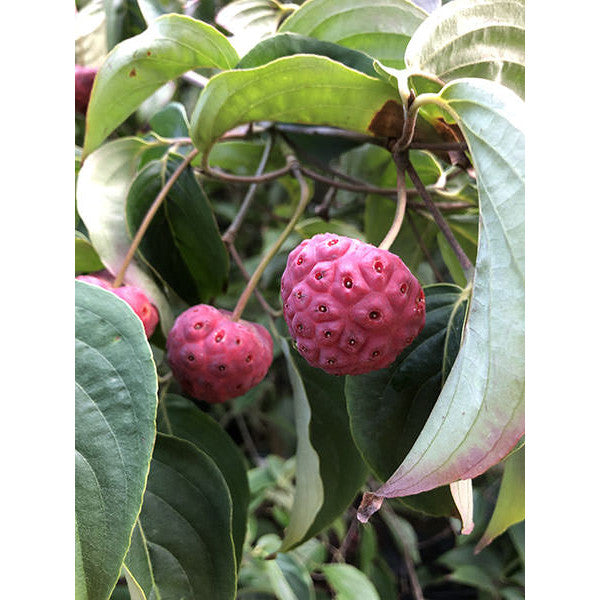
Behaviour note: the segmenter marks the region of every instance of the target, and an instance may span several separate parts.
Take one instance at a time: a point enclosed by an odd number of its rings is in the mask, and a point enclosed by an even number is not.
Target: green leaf
[[[211,297],[221,293],[226,283],[229,266],[228,255],[221,239],[210,203],[189,166],[177,179],[154,218],[140,245],[140,252],[144,258],[176,292],[183,299],[191,305],[206,301]],[[141,170],[129,188],[126,207],[127,224],[131,237],[138,230],[147,212],[165,183],[183,160],[172,155],[166,164],[162,161],[152,161]]]
[[[286,554],[278,554],[275,560],[264,561],[268,576],[274,593],[279,600],[315,600],[315,593],[310,574],[308,571],[292,553]]]
[[[263,66],[245,70],[223,72],[211,78],[201,95],[191,117],[191,135],[196,147],[205,152],[222,134],[236,126],[254,121],[271,120],[309,124],[329,125],[369,134],[368,127],[375,114],[386,101],[398,97],[396,92],[386,83],[349,68],[326,57],[305,55],[295,55],[278,59]]]
[[[231,500],[226,482],[212,459],[189,441],[158,433],[142,509],[125,565],[147,598],[192,598],[196,600],[233,600],[236,588],[235,559],[231,531]]]
[[[334,43],[321,41],[295,33],[288,32],[277,34],[259,43],[242,58],[236,68],[243,69],[257,67],[282,57],[298,54],[312,54],[326,56],[355,70],[360,71],[372,77],[378,76],[373,66],[373,59],[362,52],[349,49]]]
[[[492,517],[482,537],[475,548],[475,552],[479,552],[512,525],[524,520],[525,516],[525,452],[523,448],[506,459],[499,493]]]
[[[158,427],[161,432],[171,434],[188,441],[207,454],[215,463],[226,481],[232,500],[232,528],[237,564],[240,564],[246,531],[250,494],[247,475],[243,457],[238,447],[216,421],[196,407],[191,401],[174,394],[169,394],[162,400],[163,404],[159,412]]]
[[[108,50],[112,50],[114,46],[123,40],[140,33],[145,29],[145,23],[136,0],[104,0],[104,6],[106,17],[106,34]]]
[[[87,113],[85,141],[83,151],[84,158],[96,149],[112,131],[128,117],[143,101],[164,84],[191,69],[202,67],[212,67],[222,69],[232,68],[239,60],[237,54],[225,37],[212,26],[185,16],[172,14],[159,17],[142,33],[120,43],[109,53],[96,76]]]
[[[440,99],[455,116],[467,141],[477,175],[480,209],[479,241],[470,308],[460,351],[433,410],[418,439],[398,469],[376,494],[385,497],[410,495],[462,479],[470,479],[480,475],[507,455],[523,434],[524,424],[524,164],[523,103],[517,95],[501,85],[481,79],[466,79],[447,84],[440,94]]]
[[[104,266],[97,253],[87,238],[82,233],[75,231],[75,273],[85,273],[102,270]]]
[[[356,376],[346,378],[345,392],[352,434],[363,457],[373,473],[380,479],[384,481],[390,476],[412,447],[428,417],[441,390],[445,353],[455,346],[449,346],[449,336],[457,331],[451,325],[464,322],[466,307],[466,297],[458,287],[448,284],[425,286],[426,308],[426,321],[423,331],[407,349],[387,368]],[[460,328],[457,335],[460,340]]]
[[[364,233],[360,231],[353,225],[345,221],[334,219],[326,221],[318,217],[312,217],[299,222],[294,229],[304,238],[310,238],[319,233],[331,233],[346,236],[363,241],[365,240]]]
[[[329,584],[334,590],[336,600],[379,600],[379,595],[375,587],[369,580],[366,575],[350,564],[331,564],[322,565],[323,572]]]
[[[509,87],[523,98],[525,85],[525,0],[453,0],[426,19],[414,34],[407,47],[405,59],[409,70],[424,71],[434,74],[446,81],[467,77],[476,77],[488,79]]]
[[[465,274],[455,253],[446,238],[442,232],[438,232],[436,238],[439,250],[443,260],[450,273],[452,278],[456,284],[462,287],[466,287],[467,281]]]
[[[77,182],[77,204],[79,213],[88,231],[90,239],[102,262],[114,276],[118,272],[132,242],[126,226],[125,208],[128,189],[135,176],[142,154],[153,146],[138,138],[121,138],[105,145],[89,156],[82,166]],[[140,287],[152,301],[159,311],[162,332],[167,335],[173,324],[173,316],[172,311],[164,295],[149,274],[133,260],[126,272],[125,283]]]
[[[147,24],[149,25],[157,18],[164,14],[175,13],[180,13],[182,9],[182,5],[180,0],[137,0],[141,12]]]
[[[216,23],[234,35],[231,42],[241,56],[255,46],[261,39],[274,34],[283,18],[298,8],[296,4],[281,4],[274,0],[236,0],[225,5],[218,13],[215,19]]]
[[[101,600],[108,598],[117,581],[135,521],[140,511],[155,434],[155,419],[157,403],[157,377],[151,351],[140,320],[125,302],[113,294],[96,286],[75,281],[75,384],[75,448],[76,586],[78,599]]]
[[[408,0],[345,0],[342,4],[324,0],[308,0],[291,16],[284,22],[278,31],[285,32],[293,32],[361,51],[393,67],[404,68],[404,53],[410,38],[427,15],[425,11]]]
[[[184,106],[178,102],[171,102],[158,112],[149,120],[149,124],[153,131],[161,136],[169,138],[186,137],[189,135],[189,125]]]
[[[296,490],[290,520],[280,551],[285,552],[315,535],[346,510],[365,480],[366,469],[351,437],[348,418],[345,409],[343,379],[330,376],[318,369],[312,368],[296,354],[292,357],[286,339],[279,338],[286,359],[294,396],[294,409],[297,437],[296,468]]]

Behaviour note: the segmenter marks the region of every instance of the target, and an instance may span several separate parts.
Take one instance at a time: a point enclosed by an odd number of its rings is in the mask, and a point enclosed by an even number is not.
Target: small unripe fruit
[[[135,286],[126,285],[115,288],[111,286],[112,276],[108,271],[104,270],[90,275],[80,275],[76,279],[101,287],[115,294],[125,301],[133,310],[142,322],[146,336],[149,338],[153,333],[159,320],[159,315],[156,308],[141,289]]]
[[[425,295],[419,283],[399,257],[389,252],[352,238],[327,233],[305,240],[289,254],[286,268],[281,279],[281,290],[284,317],[299,352],[311,365],[335,375],[355,375],[383,368],[393,362],[400,352],[411,343],[425,326]]]
[[[88,67],[79,65],[75,65],[75,108],[76,112],[85,115],[86,113],[94,81],[98,68],[94,67]]]
[[[179,383],[185,393],[197,399],[212,403],[219,403],[244,394],[264,378],[273,360],[273,341],[267,330],[261,325],[241,320],[232,322],[230,312],[207,305],[201,304],[187,309],[176,320],[167,338],[167,359],[175,378]]]

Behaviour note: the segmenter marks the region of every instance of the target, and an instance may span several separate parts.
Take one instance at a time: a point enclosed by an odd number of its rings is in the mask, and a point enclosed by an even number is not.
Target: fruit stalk
[[[405,176],[406,166],[408,162],[408,154],[407,151],[399,153],[396,161],[397,175],[397,197],[396,212],[391,226],[388,232],[379,246],[380,249],[389,250],[396,238],[401,228],[406,210],[407,198],[407,194]]]
[[[235,321],[239,320],[250,297],[257,285],[266,267],[276,254],[293,229],[305,210],[311,198],[310,189],[300,170],[299,166],[295,157],[288,156],[288,160],[291,165],[291,170],[300,185],[300,200],[293,216],[279,237],[262,259],[253,274],[237,302],[232,315],[232,320]]]

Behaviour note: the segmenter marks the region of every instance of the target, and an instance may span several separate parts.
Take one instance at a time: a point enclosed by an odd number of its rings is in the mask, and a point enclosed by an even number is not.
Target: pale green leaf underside
[[[302,379],[292,357],[286,340],[280,336],[279,340],[287,363],[289,379],[292,386],[294,401],[294,415],[297,438],[296,461],[296,490],[289,524],[286,530],[280,551],[284,552],[302,540],[319,512],[324,500],[323,483],[320,478],[319,463],[319,456],[311,444],[309,427],[311,418],[311,409]]]
[[[439,95],[457,119],[468,144],[477,174],[480,206],[479,242],[471,303],[461,349],[430,417],[410,452],[391,478],[375,493],[387,497],[410,495],[461,479],[474,478],[502,459],[522,436],[524,425],[524,135],[523,131],[524,103],[510,90],[495,83],[479,79],[464,79],[448,84]]]
[[[139,319],[125,302],[110,292],[83,282],[76,281],[75,331],[76,335],[75,360],[75,440],[76,586],[78,599],[101,600],[108,598],[117,580],[135,521],[139,513],[154,441],[157,398],[157,377],[151,351]]]
[[[245,70],[227,71],[211,78],[199,99],[191,118],[191,134],[194,144],[204,153],[222,134],[236,126],[254,121],[268,120],[333,126],[369,134],[368,127],[374,116],[387,100],[398,98],[397,94],[388,84],[347,67],[326,57],[299,54],[278,59],[263,66]]]
[[[364,573],[355,567],[349,564],[338,564],[332,563],[322,565],[323,572],[328,582],[336,593],[335,598],[338,600],[379,600],[380,597],[374,585]]]
[[[129,116],[147,98],[164,84],[191,69],[205,67],[224,69],[233,68],[240,58],[226,37],[213,27],[202,22],[182,15],[171,14],[159,17],[142,33],[120,43],[109,53],[96,77],[89,104],[86,121],[86,132],[83,153],[85,157],[97,148],[111,132]]]
[[[142,153],[152,146],[138,138],[122,138],[104,145],[89,156],[82,167],[77,180],[77,203],[79,213],[88,230],[90,239],[104,265],[114,276],[119,271],[131,243],[131,238],[127,229],[125,215],[125,208],[128,189],[136,174]],[[144,269],[134,260],[128,267],[125,278],[125,283],[140,286],[159,310],[161,329],[166,337],[173,323],[172,311],[164,295]]]
[[[347,0],[341,4],[327,0],[308,0],[292,16],[285,20],[279,30],[297,33],[325,41],[333,42],[349,48],[362,51],[388,65],[400,68],[404,67],[404,51],[411,37],[420,24],[427,16],[426,12],[407,0]]]
[[[523,98],[525,81],[525,8],[523,0],[454,0],[430,15],[417,30],[406,48],[405,60],[409,69],[431,73],[446,81],[469,77],[478,77],[492,80],[511,88]]]

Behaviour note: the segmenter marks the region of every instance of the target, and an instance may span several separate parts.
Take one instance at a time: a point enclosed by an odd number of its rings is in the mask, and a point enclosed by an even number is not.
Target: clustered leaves
[[[121,3],[94,1],[77,4],[75,275],[103,274],[101,287],[90,278],[76,281],[76,596],[78,600],[185,598],[373,599],[423,597],[423,591],[477,589],[484,598],[522,598],[524,582],[524,132],[524,0],[308,0],[300,5],[269,0],[189,3],[131,0]],[[334,375],[331,366],[312,359],[314,340],[296,332],[298,307],[289,295],[305,275],[283,275],[311,240],[335,240],[390,257],[375,263],[364,284],[391,310],[376,280],[390,264],[412,284],[410,312],[426,306],[426,316],[405,335],[405,321],[376,331],[395,350],[382,364],[352,366],[351,375]],[[133,288],[160,324],[146,328],[125,291]],[[310,322],[323,323],[322,307],[346,311],[324,286]],[[217,329],[195,316],[218,315]],[[365,318],[378,319],[381,312],[370,307]]]

